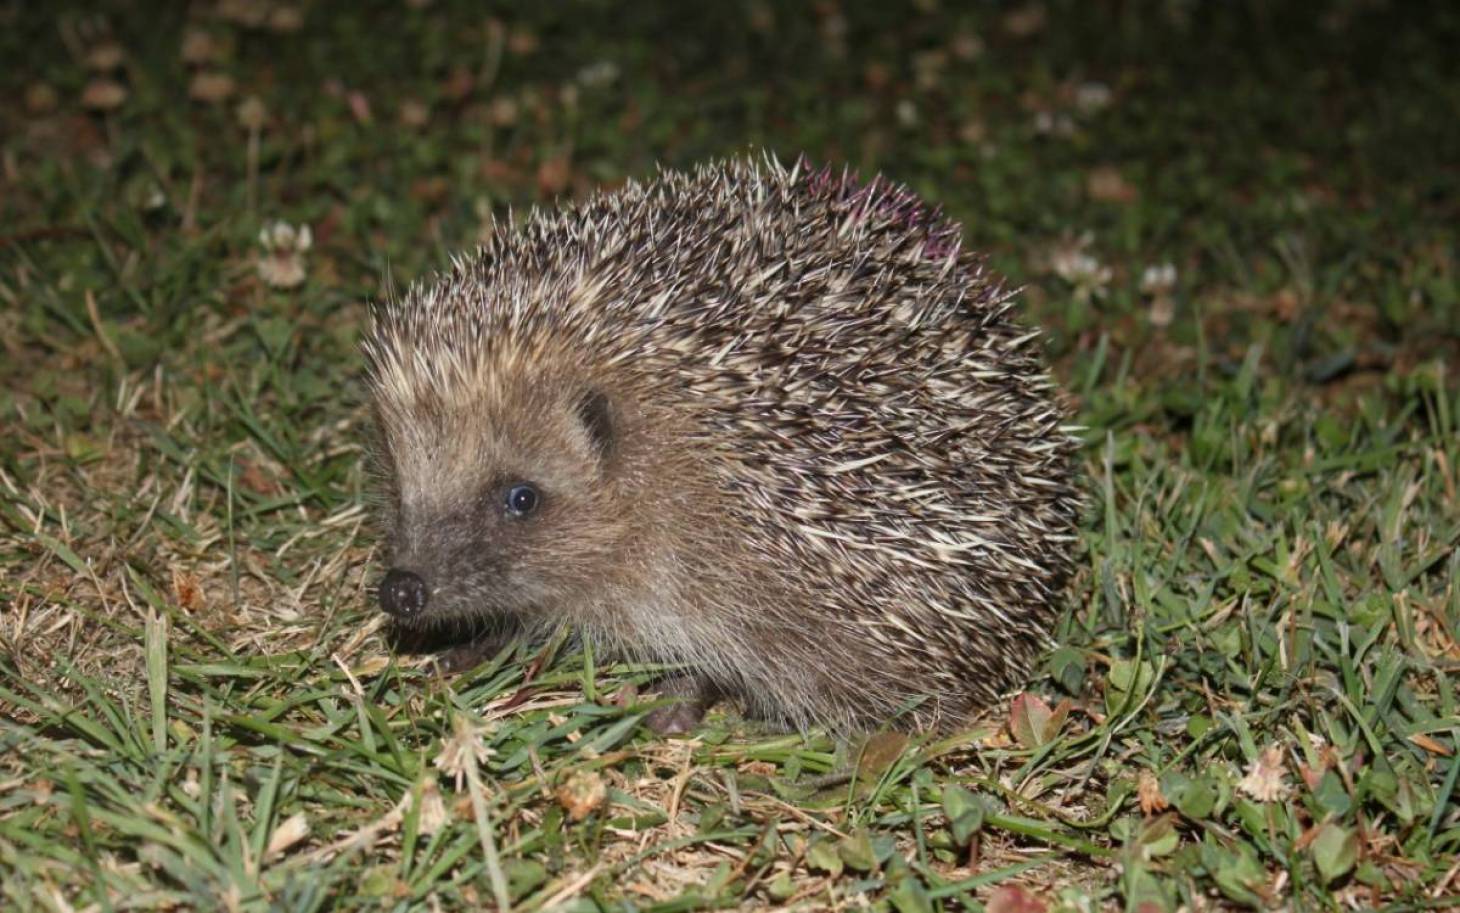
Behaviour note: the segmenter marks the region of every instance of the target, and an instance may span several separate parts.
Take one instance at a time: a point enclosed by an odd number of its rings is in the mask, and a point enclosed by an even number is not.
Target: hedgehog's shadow
[[[391,622],[386,629],[386,640],[397,655],[435,656],[437,667],[444,673],[455,676],[467,674],[505,650],[517,651],[513,660],[530,663],[532,652],[548,649],[550,656],[583,649],[581,636],[569,630],[560,631],[561,639],[555,639],[550,632],[532,632],[517,625],[479,621],[455,621],[422,626]],[[688,729],[698,729],[701,719],[711,707],[732,712],[750,732],[771,735],[807,731],[806,721],[797,721],[743,695],[715,694],[692,711],[693,724]],[[648,701],[675,694],[675,682],[684,676],[673,669],[661,669],[632,691]],[[618,659],[610,655],[600,658],[610,666]]]
[[[472,639],[471,632],[439,626],[433,626],[428,628],[391,622],[385,628],[385,638],[391,650],[397,654],[408,655],[418,655],[438,653],[459,645],[464,641]]]
[[[468,671],[507,648],[520,645],[525,641],[521,628],[476,621],[442,623],[426,626],[390,623],[385,630],[385,640],[394,654],[411,656],[434,655],[442,671],[452,673]]]

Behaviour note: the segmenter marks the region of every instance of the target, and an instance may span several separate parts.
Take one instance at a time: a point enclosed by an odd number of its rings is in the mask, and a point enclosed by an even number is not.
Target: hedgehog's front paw
[[[450,647],[436,657],[436,666],[444,675],[459,675],[470,671],[496,655],[511,643],[511,635],[492,634],[484,636]]]
[[[670,676],[662,680],[654,687],[655,697],[673,701],[650,712],[645,718],[645,725],[657,734],[663,736],[685,734],[696,728],[701,722],[705,714],[721,696],[720,689],[706,677],[685,673]]]
[[[654,710],[647,715],[644,722],[652,731],[661,736],[681,735],[691,732],[702,721],[707,708],[687,702],[677,702]]]

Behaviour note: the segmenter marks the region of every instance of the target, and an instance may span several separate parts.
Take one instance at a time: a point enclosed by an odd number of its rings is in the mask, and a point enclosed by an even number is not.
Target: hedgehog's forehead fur
[[[483,486],[493,481],[528,480],[559,493],[572,491],[592,482],[595,454],[583,426],[574,419],[574,403],[583,393],[579,382],[511,372],[478,376],[482,382],[471,397],[416,398],[410,413],[392,414],[392,406],[381,403],[381,424],[394,464],[400,497],[421,507],[457,504],[480,493]]]

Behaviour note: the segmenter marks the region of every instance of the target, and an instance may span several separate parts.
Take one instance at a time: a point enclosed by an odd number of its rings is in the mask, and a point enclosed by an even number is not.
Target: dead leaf
[[[607,790],[602,776],[595,771],[586,771],[574,774],[558,787],[555,795],[559,803],[567,813],[570,819],[576,822],[584,820],[587,816],[604,804],[607,796]]]
[[[560,195],[568,186],[571,175],[571,163],[566,155],[556,155],[542,162],[538,167],[536,178],[539,190],[542,195],[552,197]]]
[[[270,30],[276,33],[288,33],[297,32],[303,25],[303,12],[299,7],[288,5],[281,5],[273,8],[268,17],[267,25]]]
[[[251,491],[260,494],[271,495],[279,493],[282,489],[277,480],[266,474],[258,464],[250,460],[240,458],[239,463],[241,470],[238,479],[240,484]]]
[[[201,66],[219,61],[222,56],[222,50],[218,41],[207,31],[197,28],[191,28],[184,35],[181,46],[180,55],[185,63],[192,66]]]
[[[1301,303],[1299,296],[1295,291],[1289,288],[1284,288],[1273,294],[1270,300],[1270,305],[1273,313],[1279,320],[1285,323],[1292,323],[1297,317],[1300,311]]]
[[[1159,782],[1152,772],[1148,770],[1142,770],[1139,775],[1137,790],[1139,804],[1144,815],[1149,816],[1165,811],[1169,806],[1169,802],[1162,792]]]
[[[1416,733],[1409,736],[1409,740],[1420,747],[1432,753],[1445,757],[1449,757],[1452,753],[1451,749],[1427,735],[1420,733]]]
[[[488,109],[489,119],[494,126],[510,126],[518,119],[518,106],[515,100],[507,96],[499,96],[492,99]]]
[[[109,73],[120,68],[125,56],[123,48],[117,43],[110,41],[106,41],[95,46],[88,50],[84,59],[85,66],[92,71],[102,74]]]
[[[176,602],[181,608],[191,611],[201,608],[204,604],[204,594],[199,581],[194,575],[177,567],[171,569],[173,595]]]
[[[1016,696],[1011,704],[1009,723],[1010,732],[1021,746],[1028,749],[1041,747],[1054,739],[1068,716],[1071,704],[1066,699],[1053,709],[1039,696],[1025,692]]]
[[[398,112],[398,120],[404,126],[418,129],[426,126],[429,121],[430,113],[427,105],[417,99],[407,99],[401,102]]]
[[[1047,913],[1048,907],[1043,900],[1020,887],[1006,885],[995,889],[990,895],[985,907],[987,913]]]
[[[1086,186],[1089,196],[1096,201],[1123,204],[1131,203],[1139,197],[1138,189],[1126,180],[1118,168],[1111,166],[1099,166],[1092,169],[1087,176]]]
[[[1031,3],[1011,11],[1004,16],[1003,24],[1006,31],[1016,37],[1029,37],[1043,30],[1047,22],[1047,15],[1044,6],[1038,3]]]
[[[900,758],[909,741],[907,735],[900,732],[887,731],[877,733],[868,738],[862,749],[858,762],[858,778],[867,782],[874,782]]]
[[[539,45],[539,40],[536,33],[524,27],[511,30],[507,40],[507,48],[512,55],[519,56],[526,56],[536,51]]]
[[[39,82],[30,84],[26,89],[24,98],[26,111],[33,115],[45,114],[55,110],[59,102],[59,96],[55,89],[48,84]]]
[[[189,85],[188,94],[193,100],[208,103],[216,103],[227,99],[234,93],[235,83],[231,76],[217,71],[205,70],[194,75]]]
[[[460,102],[470,95],[475,86],[475,75],[473,70],[464,66],[458,66],[453,68],[442,82],[441,87],[442,95],[453,102]]]
[[[357,90],[352,90],[345,96],[352,115],[358,124],[367,125],[373,121],[369,101],[363,93]]]
[[[97,78],[87,83],[81,97],[81,105],[89,110],[105,112],[114,110],[122,105],[128,97],[128,90],[121,83],[105,78]]]
[[[302,813],[296,813],[279,824],[273,831],[266,846],[263,858],[267,860],[275,858],[308,836],[309,826],[307,817]]]

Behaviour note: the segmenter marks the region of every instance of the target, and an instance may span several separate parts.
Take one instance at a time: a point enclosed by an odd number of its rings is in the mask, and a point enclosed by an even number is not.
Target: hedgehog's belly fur
[[[1047,646],[1054,610],[1050,592],[1030,592],[1018,602],[1020,624],[1002,628],[989,625],[973,604],[934,606],[914,594],[921,588],[946,600],[952,587],[926,571],[879,590],[875,585],[840,586],[816,577],[817,564],[795,564],[780,573],[751,563],[739,567],[744,580],[734,587],[728,605],[714,595],[666,606],[662,599],[649,599],[643,612],[618,617],[626,627],[596,630],[606,652],[693,669],[716,696],[734,699],[749,716],[799,727],[817,723],[841,730],[871,728],[887,723],[906,729],[949,729],[966,721],[1028,675],[1030,662]],[[695,701],[694,690],[681,685],[672,690]],[[1055,593],[1061,580],[1046,581]]]
[[[859,188],[825,174],[732,163],[625,188],[501,235],[475,259],[375,310],[365,343],[378,422],[394,580],[381,604],[412,622],[471,615],[518,619],[530,628],[567,622],[614,654],[683,665],[699,682],[681,693],[732,696],[754,714],[798,725],[940,727],[956,726],[1020,680],[1049,637],[1069,572],[1080,497],[1073,482],[1075,449],[1031,334],[1010,319],[1011,298],[957,244],[957,230],[926,215],[904,191],[881,183]]]

